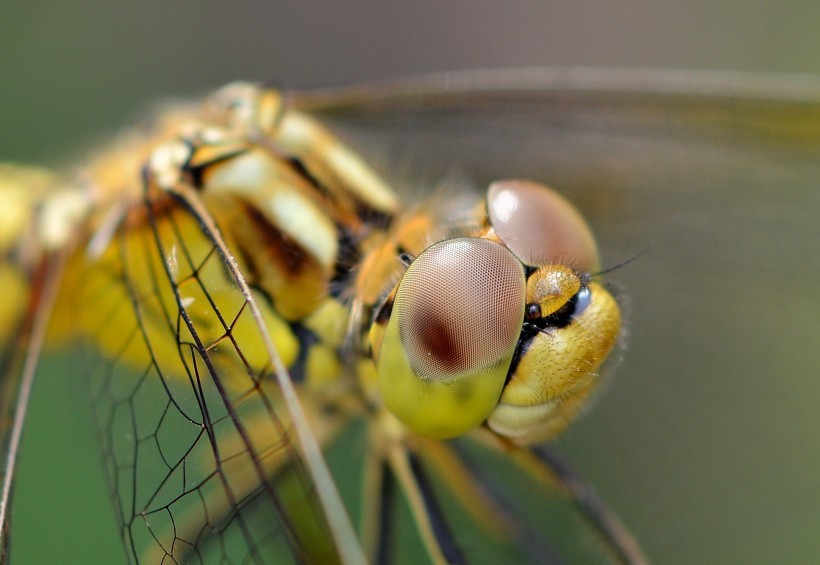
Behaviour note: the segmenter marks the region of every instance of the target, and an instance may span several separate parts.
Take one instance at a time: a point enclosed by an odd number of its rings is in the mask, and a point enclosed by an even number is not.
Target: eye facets
[[[437,243],[426,250],[409,266],[398,288],[391,316],[380,348],[377,369],[382,400],[391,412],[416,433],[437,438],[453,437],[465,433],[481,424],[496,406],[506,379],[523,323],[526,290],[523,267],[509,251],[494,241],[475,238],[458,238]]]
[[[523,263],[529,266],[540,266],[554,264],[568,265],[579,272],[590,272],[597,269],[597,247],[593,236],[586,223],[579,213],[566,199],[546,187],[528,181],[510,180],[493,183],[487,191],[487,209],[490,222],[499,238]]]
[[[434,245],[424,252],[409,268],[401,283],[394,308],[394,315],[399,315],[399,334],[413,370],[424,380],[446,380],[460,375],[484,370],[493,366],[504,356],[508,356],[517,339],[520,329],[525,292],[523,268],[505,248],[491,241],[472,238],[459,238]]]

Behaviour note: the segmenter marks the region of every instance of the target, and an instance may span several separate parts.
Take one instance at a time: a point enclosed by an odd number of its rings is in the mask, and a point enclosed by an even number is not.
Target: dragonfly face
[[[607,510],[583,505],[590,493],[564,468],[540,450],[521,446],[557,432],[575,412],[596,381],[583,382],[562,400],[557,419],[541,418],[577,373],[596,376],[618,333],[618,306],[592,274],[601,269],[586,223],[571,220],[548,240],[564,239],[557,254],[532,244],[530,230],[511,220],[509,201],[523,201],[540,218],[563,205],[544,189],[494,184],[482,205],[459,206],[456,219],[439,194],[409,209],[309,114],[319,116],[366,153],[386,147],[444,176],[455,166],[483,186],[511,174],[570,187],[573,201],[594,213],[605,246],[627,237],[655,187],[675,185],[685,177],[677,159],[696,151],[674,144],[694,130],[710,140],[702,152],[749,182],[808,179],[808,161],[795,157],[791,169],[766,168],[769,151],[756,162],[759,181],[744,175],[743,157],[757,152],[703,132],[765,125],[767,116],[782,127],[788,120],[757,105],[751,121],[735,109],[723,115],[718,102],[683,97],[662,104],[679,104],[691,122],[669,122],[653,130],[652,105],[627,105],[613,113],[620,121],[617,128],[582,87],[568,105],[562,89],[459,90],[457,80],[448,94],[419,90],[312,96],[286,102],[273,92],[260,99],[241,85],[216,97],[205,108],[182,108],[148,137],[108,150],[109,157],[90,162],[79,206],[81,222],[51,206],[68,227],[60,244],[13,255],[36,301],[44,304],[51,265],[59,265],[59,249],[69,249],[47,346],[57,347],[56,333],[76,337],[74,348],[84,351],[80,372],[89,385],[122,535],[131,561],[355,562],[367,556],[384,562],[419,548],[434,560],[547,562],[558,554],[581,563],[600,556],[566,516],[552,521],[545,514],[562,503],[549,493],[566,491],[609,541],[610,550],[637,563],[643,554]],[[400,413],[407,403],[388,399],[393,374],[421,374],[422,387],[455,371],[490,373],[509,360],[498,405],[468,416],[479,428],[454,442],[426,437],[453,434],[417,429],[423,415]],[[461,351],[445,332],[442,347],[414,327],[432,321],[439,328],[450,319],[433,309],[436,295],[473,298],[480,292],[444,268],[467,256],[496,273],[488,281],[504,281],[505,293],[465,302],[459,334],[480,345],[469,356],[484,361],[475,366],[418,352]],[[650,299],[663,289],[664,305],[674,302],[679,283],[699,284],[696,276],[667,278],[662,263],[652,281],[631,281],[637,299]],[[726,185],[710,168],[698,169],[704,211],[718,194],[707,188]],[[553,365],[562,341],[573,345],[565,373],[539,369]],[[37,335],[33,316],[11,309],[24,323],[9,335]],[[416,152],[397,150],[390,132],[410,132]],[[399,166],[387,175],[391,189],[412,176]],[[486,342],[474,319],[500,329]],[[678,256],[698,257],[684,243],[672,246]],[[516,133],[492,140],[474,132]],[[329,477],[317,455],[322,450],[330,461]],[[732,126],[714,125],[720,116],[731,115]],[[693,318],[676,317],[675,332]],[[386,358],[400,369],[378,370]],[[562,331],[580,323],[581,335]],[[344,505],[338,503],[333,483],[341,489]],[[20,367],[11,355],[8,374]]]
[[[381,308],[391,314],[377,314],[376,323],[384,322],[386,328],[372,333],[381,396],[387,407],[414,431],[434,438],[460,436],[487,420],[488,427],[505,438],[526,444],[551,438],[569,422],[594,386],[598,368],[611,350],[620,327],[619,309],[611,296],[600,284],[589,281],[589,271],[598,261],[594,239],[582,218],[562,197],[540,185],[518,181],[504,181],[490,186],[483,216],[476,222],[483,237],[450,238],[427,248],[409,265],[394,293]]]

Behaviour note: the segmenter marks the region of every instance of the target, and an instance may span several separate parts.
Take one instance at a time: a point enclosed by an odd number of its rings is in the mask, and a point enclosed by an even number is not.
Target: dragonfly
[[[671,75],[619,77],[567,71],[450,75],[382,86],[290,94],[245,84],[232,85],[199,104],[180,107],[114,143],[67,181],[43,171],[12,168],[5,173],[19,189],[2,197],[34,215],[6,253],[25,275],[15,285],[26,299],[12,301],[5,360],[9,422],[7,485],[12,486],[16,439],[24,418],[25,396],[39,351],[81,342],[78,374],[85,375],[101,436],[108,477],[128,557],[134,562],[391,562],[407,547],[420,547],[432,562],[492,562],[498,555],[529,562],[559,562],[569,543],[616,561],[645,562],[642,549],[614,513],[569,468],[537,444],[559,433],[592,392],[619,331],[619,320],[610,321],[580,339],[594,349],[573,371],[589,379],[556,404],[561,408],[516,437],[520,422],[504,418],[506,389],[485,392],[494,403],[456,421],[451,400],[437,396],[429,377],[420,384],[384,380],[417,372],[424,363],[399,347],[410,331],[398,320],[416,308],[425,313],[408,326],[426,328],[414,338],[415,349],[432,347],[428,322],[440,314],[426,309],[445,291],[415,295],[414,277],[440,262],[441,241],[453,241],[480,259],[502,248],[528,298],[517,301],[515,340],[494,355],[509,358],[498,386],[506,387],[529,362],[554,363],[518,341],[526,332],[560,334],[603,295],[610,313],[619,309],[599,274],[603,269],[586,225],[564,198],[539,185],[613,187],[644,170],[600,144],[601,132],[617,131],[628,148],[631,136],[712,136],[729,146],[760,138],[809,147],[817,128],[805,115],[816,107],[815,86]],[[533,220],[524,228],[500,219],[503,199],[511,197],[548,215],[558,209],[570,239],[547,260],[533,259],[541,247],[527,239]],[[543,511],[555,491],[569,500],[601,544],[545,530]],[[259,212],[279,198],[297,199],[273,223]],[[509,500],[509,486],[528,480],[527,501]],[[411,397],[429,397],[443,409],[414,411]],[[357,452],[355,473],[338,471],[345,450]],[[395,197],[404,187],[420,205],[403,211]],[[529,298],[546,280],[559,290],[537,301]],[[274,187],[262,194],[248,188],[260,174]],[[587,206],[620,209],[614,193]],[[413,147],[402,145],[393,132],[412,133]],[[299,191],[277,191],[274,184],[285,181]],[[407,163],[423,163],[423,172],[408,169]]]

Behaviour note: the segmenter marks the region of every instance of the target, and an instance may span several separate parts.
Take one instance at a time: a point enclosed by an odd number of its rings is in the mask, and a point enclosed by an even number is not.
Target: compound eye
[[[488,190],[487,205],[490,222],[499,238],[524,264],[532,266],[555,264],[566,264],[580,272],[591,272],[599,269],[597,247],[592,232],[578,211],[563,197],[545,186],[528,181],[506,180],[493,183]]]
[[[400,284],[393,311],[398,321],[400,338],[414,372],[422,379],[428,381],[446,381],[456,379],[461,375],[485,372],[493,368],[514,347],[520,332],[525,293],[525,285],[521,266],[510,253],[501,246],[488,240],[464,238],[444,242],[433,246],[426,251],[411,265]]]
[[[492,241],[473,238],[458,238],[435,244],[423,252],[410,266],[399,284],[377,364],[381,394],[386,406],[410,428],[419,433],[432,437],[451,437],[465,432],[481,423],[495,406],[501,393],[522,327],[526,295],[526,286],[523,266],[507,249]]]

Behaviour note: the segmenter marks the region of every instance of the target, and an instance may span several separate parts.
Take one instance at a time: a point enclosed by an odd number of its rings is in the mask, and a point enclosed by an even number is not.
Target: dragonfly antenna
[[[611,267],[606,268],[596,273],[592,273],[588,276],[593,277],[598,276],[610,273],[623,267],[631,263],[637,259],[649,250],[657,242],[653,239],[643,248],[631,257]]]

